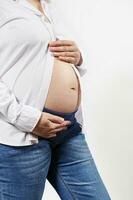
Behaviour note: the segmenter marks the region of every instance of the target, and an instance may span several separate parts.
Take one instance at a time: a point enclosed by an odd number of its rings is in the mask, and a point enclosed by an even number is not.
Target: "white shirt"
[[[22,146],[31,145],[38,142],[38,136],[33,135],[32,131],[38,122],[43,110],[45,100],[47,96],[53,69],[54,57],[47,47],[49,42],[57,39],[66,39],[64,29],[56,19],[56,13],[49,3],[44,0],[40,0],[45,13],[45,16],[36,8],[26,0],[12,1],[14,0],[1,0],[0,7],[0,143],[16,146]],[[81,87],[81,96],[82,94],[82,83],[80,77],[84,75],[87,71],[87,70],[83,64],[77,68],[73,65],[72,65],[79,79]],[[83,126],[82,100],[78,110],[76,114],[77,121]]]

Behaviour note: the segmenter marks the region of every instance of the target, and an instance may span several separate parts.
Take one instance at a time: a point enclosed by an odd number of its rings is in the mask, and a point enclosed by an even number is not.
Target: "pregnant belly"
[[[54,58],[54,63],[52,75],[50,84],[47,97],[44,105],[45,107],[51,109],[55,111],[68,113],[77,110],[80,104],[81,100],[81,90],[78,78],[71,64],[61,61],[56,58]]]

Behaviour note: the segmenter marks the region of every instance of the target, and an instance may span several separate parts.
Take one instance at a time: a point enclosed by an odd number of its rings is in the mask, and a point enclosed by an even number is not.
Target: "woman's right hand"
[[[67,120],[64,120],[64,118],[60,117],[59,116],[44,112],[42,112],[42,114],[37,124],[33,130],[32,132],[34,135],[41,136],[41,137],[48,138],[55,137],[57,132],[62,131],[60,130],[65,130],[67,129],[67,125],[71,124],[71,121]]]

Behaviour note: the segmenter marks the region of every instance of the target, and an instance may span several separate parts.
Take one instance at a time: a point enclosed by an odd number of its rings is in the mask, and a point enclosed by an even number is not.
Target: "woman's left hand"
[[[77,66],[81,65],[83,61],[81,53],[79,49],[74,41],[66,40],[55,40],[57,41],[53,41],[49,43],[49,48],[52,53],[53,51],[53,55],[59,59],[60,60],[70,63],[75,64],[73,65]]]

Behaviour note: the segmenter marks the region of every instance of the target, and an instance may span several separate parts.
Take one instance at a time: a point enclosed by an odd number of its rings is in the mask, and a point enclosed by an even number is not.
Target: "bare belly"
[[[55,58],[54,59],[54,64],[53,69],[52,76],[48,93],[45,103],[44,107],[51,109],[55,111],[67,113],[72,112],[78,109],[79,106],[81,101],[81,90],[78,78],[71,64],[59,60]]]

